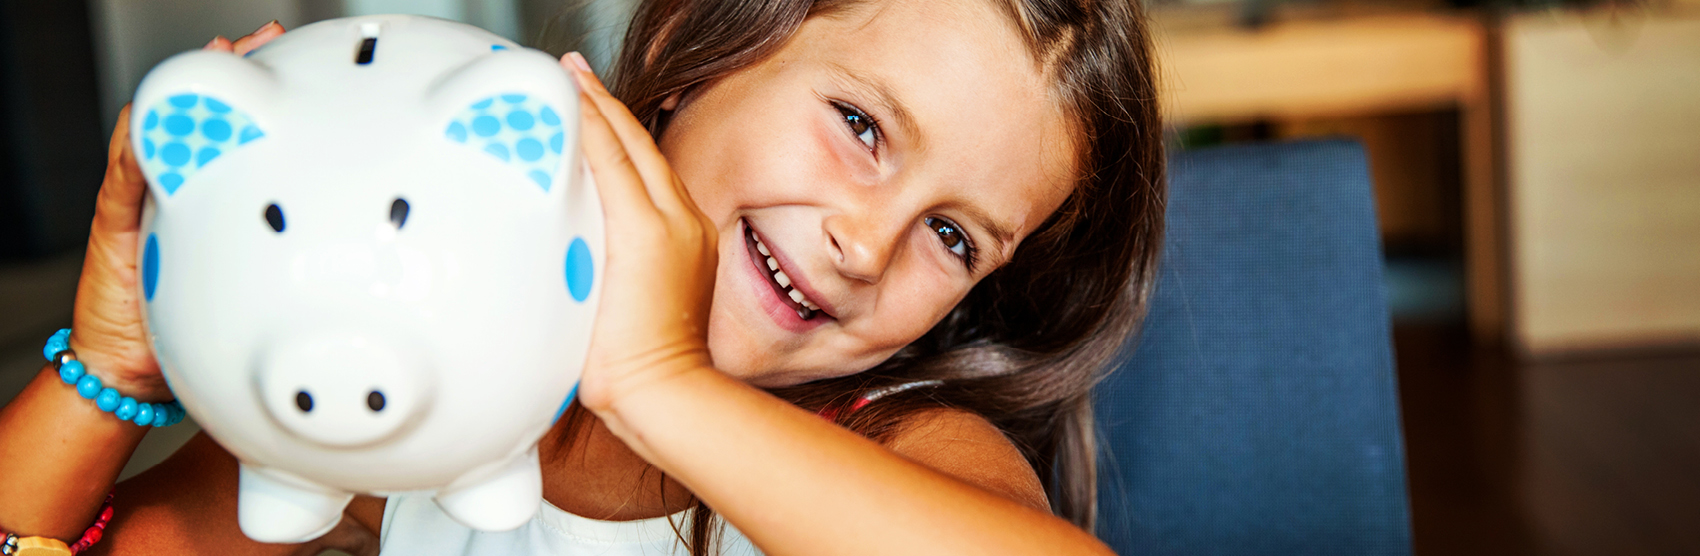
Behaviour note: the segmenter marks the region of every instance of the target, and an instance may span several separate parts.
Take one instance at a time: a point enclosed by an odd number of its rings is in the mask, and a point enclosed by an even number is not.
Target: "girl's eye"
[[[833,103],[843,117],[846,125],[857,138],[871,151],[875,149],[879,138],[879,127],[877,121],[861,110],[849,104],[838,102]]]
[[[924,221],[928,228],[938,235],[945,247],[964,261],[967,266],[972,270],[973,262],[973,248],[965,233],[952,221],[939,217],[927,217]]]

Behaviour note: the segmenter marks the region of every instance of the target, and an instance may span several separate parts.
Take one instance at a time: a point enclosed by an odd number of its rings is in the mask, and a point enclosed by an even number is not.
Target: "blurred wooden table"
[[[1236,25],[1218,8],[1158,8],[1152,12],[1162,81],[1165,85],[1164,110],[1171,124],[1236,123],[1456,108],[1460,113],[1463,190],[1465,290],[1468,321],[1476,338],[1498,342],[1506,329],[1505,254],[1503,238],[1503,187],[1498,163],[1489,28],[1474,16],[1421,13],[1339,14],[1278,20],[1253,28]]]

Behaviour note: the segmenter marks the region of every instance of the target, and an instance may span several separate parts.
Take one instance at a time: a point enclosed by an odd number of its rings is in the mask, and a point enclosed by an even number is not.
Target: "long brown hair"
[[[892,392],[854,411],[835,411],[839,424],[878,441],[890,438],[916,412],[943,407],[972,411],[999,426],[1040,475],[1055,513],[1090,531],[1096,514],[1096,439],[1090,393],[1144,313],[1160,246],[1165,198],[1164,157],[1153,62],[1143,13],[1138,0],[993,0],[1017,23],[1036,62],[1048,73],[1077,133],[1078,174],[1072,195],[1016,251],[1009,262],[986,277],[932,331],[866,372],[771,391],[806,409],[844,408],[866,394],[920,381],[939,381],[933,386]],[[665,130],[664,101],[763,60],[786,43],[806,18],[835,14],[854,6],[858,0],[648,0],[639,5],[612,73],[613,92],[658,138]],[[707,554],[714,542],[713,511],[699,501],[693,511],[689,544],[693,554]]]

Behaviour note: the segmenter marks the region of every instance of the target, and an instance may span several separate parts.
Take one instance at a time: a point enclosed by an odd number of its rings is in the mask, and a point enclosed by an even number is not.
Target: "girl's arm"
[[[623,384],[598,413],[629,446],[681,482],[771,554],[1108,554],[1096,538],[1047,512],[1036,477],[1015,449],[984,421],[963,414],[939,413],[910,428],[912,435],[898,437],[899,454],[708,367],[693,366]]]
[[[100,411],[91,401],[79,397],[74,388],[61,382],[56,372],[50,367],[43,369],[15,399],[0,410],[0,462],[5,462],[0,478],[0,530],[24,536],[46,536],[72,543],[95,521],[96,514],[117,477],[147,429]]]
[[[562,62],[577,75],[583,94],[583,146],[597,183],[609,225],[608,284],[602,303],[597,326],[580,392],[582,402],[631,448],[690,489],[770,554],[1107,554],[1109,550],[1089,534],[1048,513],[1032,470],[999,433],[980,419],[948,411],[928,413],[892,443],[901,455],[711,368],[705,334],[715,268],[715,227],[698,211],[643,127],[604,89],[580,58],[570,57]]]

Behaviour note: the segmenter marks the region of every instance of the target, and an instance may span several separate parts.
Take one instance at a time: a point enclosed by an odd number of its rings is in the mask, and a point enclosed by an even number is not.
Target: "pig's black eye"
[[[280,207],[275,204],[271,204],[264,210],[264,218],[272,229],[276,232],[281,233],[285,228],[285,222],[283,213]]]
[[[389,219],[398,230],[404,226],[410,210],[410,206],[405,199],[397,198],[393,202],[390,208]]]

